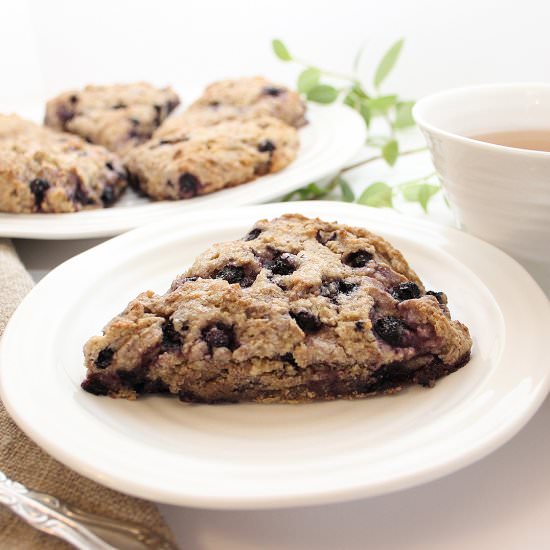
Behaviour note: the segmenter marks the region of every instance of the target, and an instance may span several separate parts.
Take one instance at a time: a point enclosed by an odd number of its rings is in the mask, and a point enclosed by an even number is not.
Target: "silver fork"
[[[88,513],[73,507],[53,496],[29,490],[23,485],[8,478],[4,473],[0,471],[0,503],[7,506],[30,525],[35,528],[65,540],[77,548],[83,550],[144,550],[148,549],[163,550],[178,550],[175,546],[167,540],[148,529],[133,523],[113,520]]]

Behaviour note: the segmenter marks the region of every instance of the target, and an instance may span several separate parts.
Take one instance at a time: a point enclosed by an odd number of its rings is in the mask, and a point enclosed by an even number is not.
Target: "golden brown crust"
[[[413,382],[432,386],[435,380],[466,364],[472,343],[465,325],[451,319],[444,300],[427,294],[401,254],[385,240],[365,230],[296,215],[286,215],[272,221],[260,220],[242,240],[217,244],[198,257],[191,267],[174,281],[170,290],[162,296],[149,292],[142,294],[104,328],[104,335],[92,337],[84,347],[88,376],[82,387],[93,393],[125,397],[168,390],[186,401],[221,401],[297,402],[318,399],[351,398],[396,391]]]
[[[153,139],[130,151],[125,157],[128,169],[140,191],[157,200],[168,199],[172,200],[189,198],[249,182],[262,175],[280,171],[293,161],[299,148],[298,131],[279,120],[269,117],[261,117],[254,119],[230,121],[207,127],[184,128],[162,137]]]
[[[144,82],[103,86],[90,85],[81,90],[72,90],[65,92],[50,100],[46,106],[45,124],[51,128],[76,134],[92,143],[99,144],[115,152],[122,153],[149,139],[153,133],[166,118],[179,104],[179,97],[170,87],[158,88]]]
[[[157,130],[154,137],[161,137],[166,136],[178,129],[214,125],[223,121],[268,116],[276,118],[298,129],[306,123],[305,116],[306,107],[298,93],[284,86],[274,83],[263,77],[258,76],[215,82],[207,87],[200,98],[193,103],[184,113],[170,118]]]
[[[72,212],[111,205],[127,187],[125,169],[117,156],[102,147],[88,144],[78,137],[70,134],[55,132],[13,115],[0,115],[0,211],[18,213],[46,212],[51,213]]]

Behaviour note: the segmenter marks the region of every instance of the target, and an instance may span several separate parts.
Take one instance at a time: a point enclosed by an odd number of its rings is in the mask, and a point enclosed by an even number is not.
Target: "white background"
[[[292,84],[299,68],[277,61],[270,50],[270,40],[276,36],[284,40],[292,53],[324,68],[347,72],[360,45],[366,46],[361,72],[367,84],[383,51],[400,36],[406,37],[406,44],[398,66],[383,88],[415,100],[427,93],[454,86],[489,82],[550,80],[550,2],[543,0],[504,1],[488,0],[319,0],[315,2],[294,0],[124,1],[93,1],[32,0],[0,3],[0,107],[26,103],[84,84],[145,79],[155,83],[176,85],[185,97],[187,90],[230,75],[261,74]],[[445,479],[393,495],[338,506],[269,512],[215,512],[163,507],[185,548],[214,549],[317,549],[348,548],[433,550],[438,549],[550,549],[550,483],[548,423],[550,408],[548,401],[530,424],[514,440],[485,460]],[[370,166],[354,175],[355,182],[381,177],[395,178],[409,169],[405,158],[391,174],[384,166]],[[39,248],[44,256],[61,258],[77,251],[77,243],[44,254],[45,243],[20,243],[20,250],[30,258]],[[448,220],[449,214],[435,208],[432,217]]]
[[[385,88],[415,98],[439,89],[474,83],[506,81],[549,81],[550,70],[548,26],[550,18],[550,4],[545,0],[301,0],[149,0],[90,0],[4,1],[0,4],[0,52],[1,98],[51,94],[68,87],[94,82],[126,81],[143,78],[157,83],[202,84],[226,76],[261,73],[292,82],[296,72],[295,67],[277,61],[271,53],[270,42],[273,37],[280,37],[296,55],[330,69],[348,71],[358,47],[365,45],[364,74],[367,80],[371,78],[375,63],[386,48],[402,35],[407,41],[398,69],[388,80]]]

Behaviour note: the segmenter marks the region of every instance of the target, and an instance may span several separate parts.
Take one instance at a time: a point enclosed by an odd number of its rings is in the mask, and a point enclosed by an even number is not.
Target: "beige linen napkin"
[[[35,490],[52,494],[81,509],[115,519],[128,520],[148,527],[172,540],[172,535],[154,504],[113,491],[83,477],[62,465],[44,452],[18,429],[0,402],[0,468],[7,476]],[[0,337],[10,316],[28,291],[33,287],[33,281],[22,265],[9,240],[0,239]],[[42,533],[30,527],[5,507],[0,506],[0,549],[21,550],[43,550],[71,548],[71,546],[58,539]]]

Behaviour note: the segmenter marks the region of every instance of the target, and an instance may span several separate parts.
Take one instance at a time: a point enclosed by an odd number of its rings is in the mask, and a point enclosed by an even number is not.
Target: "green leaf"
[[[431,189],[426,185],[425,185],[423,186],[422,186],[419,192],[419,196],[418,200],[421,206],[425,213],[429,212],[428,211],[428,203],[432,195]],[[435,192],[439,191],[437,189]]]
[[[360,82],[355,82],[352,88],[352,92],[353,92],[359,97],[362,99],[369,99],[368,95],[364,90]]]
[[[367,100],[368,105],[371,111],[376,111],[381,113],[385,113],[390,108],[396,105],[397,101],[397,95],[387,95]]]
[[[369,146],[381,148],[386,145],[391,138],[387,136],[379,135],[372,135],[367,138],[366,143]]]
[[[320,70],[314,67],[310,67],[306,69],[299,75],[297,83],[297,88],[299,92],[306,94],[319,83],[320,78],[321,74]]]
[[[423,187],[429,188],[431,195],[435,194],[441,188],[437,185],[428,183],[423,177],[419,179],[413,180],[407,182],[400,185],[400,189],[403,196],[408,202],[418,202],[419,200],[420,192]]]
[[[338,96],[338,91],[333,87],[328,85],[320,84],[310,89],[307,93],[307,99],[319,103],[326,104],[334,102]]]
[[[274,39],[272,42],[272,48],[276,56],[283,61],[291,61],[292,57],[286,47],[282,41],[278,39]]]
[[[360,100],[357,95],[353,92],[349,92],[345,97],[343,101],[343,103],[353,108],[353,109],[357,109],[358,106],[360,102]]]
[[[360,196],[357,202],[364,205],[375,207],[393,207],[392,197],[393,195],[393,190],[389,185],[383,182],[375,182],[367,187]]]
[[[394,67],[399,56],[405,39],[400,39],[392,45],[382,58],[376,70],[374,78],[374,86],[378,88]]]
[[[400,186],[401,192],[405,200],[409,202],[418,202],[422,207],[425,212],[427,212],[428,203],[432,197],[440,191],[440,186],[428,183],[425,180],[421,179],[405,183]]]
[[[358,50],[355,56],[352,67],[354,73],[357,73],[359,68],[360,63],[364,50],[364,43]]]
[[[407,101],[405,102],[398,102],[396,106],[396,115],[394,125],[394,129],[401,129],[413,126],[416,124],[412,115],[412,109],[414,105],[415,101]]]
[[[337,176],[336,178],[341,190],[342,196],[342,200],[345,202],[352,202],[356,199],[353,191],[348,182],[341,177],[342,176]]]
[[[363,101],[360,105],[359,112],[364,120],[367,127],[368,128],[370,127],[371,117],[371,111],[367,103]]]
[[[384,159],[388,165],[393,166],[397,160],[399,153],[399,149],[398,142],[394,139],[389,140],[383,147],[381,152]]]
[[[315,183],[311,183],[306,187],[307,193],[308,191],[309,198],[316,198],[324,196],[328,193],[327,192],[326,190],[321,188]]]

